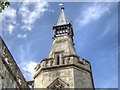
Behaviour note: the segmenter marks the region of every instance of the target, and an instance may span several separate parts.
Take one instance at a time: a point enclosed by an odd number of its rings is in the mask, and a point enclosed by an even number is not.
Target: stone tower
[[[35,68],[34,81],[34,88],[45,88],[54,89],[61,90],[61,88],[94,88],[94,85],[92,76],[92,72],[90,63],[86,60],[84,59],[80,60],[79,56],[78,56],[74,47],[73,36],[74,36],[72,24],[68,22],[65,16],[64,9],[64,7],[62,7],[61,10],[60,16],[59,16],[57,24],[53,26],[54,35],[53,38],[53,44],[49,54],[48,58],[43,59]]]

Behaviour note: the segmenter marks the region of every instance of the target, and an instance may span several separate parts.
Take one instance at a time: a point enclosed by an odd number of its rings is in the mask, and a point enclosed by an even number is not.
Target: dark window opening
[[[63,64],[65,64],[65,60],[63,58]]]
[[[57,58],[57,65],[59,65],[60,58],[58,54],[56,58]]]
[[[69,57],[67,63],[70,64],[70,59]]]

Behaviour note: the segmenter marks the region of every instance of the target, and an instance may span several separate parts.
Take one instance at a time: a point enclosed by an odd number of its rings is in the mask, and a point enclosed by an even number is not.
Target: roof
[[[64,8],[62,6],[61,11],[61,12],[57,22],[57,25],[61,25],[69,23],[68,22],[65,15]]]

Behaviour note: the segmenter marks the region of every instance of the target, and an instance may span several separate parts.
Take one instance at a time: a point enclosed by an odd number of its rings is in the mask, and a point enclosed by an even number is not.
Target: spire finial
[[[60,3],[59,6],[61,6],[61,11],[60,15],[58,19],[57,25],[67,24],[67,20],[65,16],[64,10],[64,6],[63,8],[64,4],[62,3]]]
[[[61,6],[61,9],[64,9],[64,5],[65,4],[61,3],[58,5]]]

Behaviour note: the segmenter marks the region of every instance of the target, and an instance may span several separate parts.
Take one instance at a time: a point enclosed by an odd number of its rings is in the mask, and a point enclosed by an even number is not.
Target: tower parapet
[[[40,72],[45,69],[59,68],[64,67],[70,66],[74,66],[84,70],[90,73],[91,73],[91,66],[89,62],[90,61],[85,60],[87,59],[82,58],[82,61],[80,60],[78,56],[73,55],[67,56],[62,57],[58,65],[56,61],[58,61],[54,58],[46,58],[42,60],[41,60],[40,64],[38,64],[35,68],[35,73],[34,78],[38,76],[36,75],[39,75]]]

